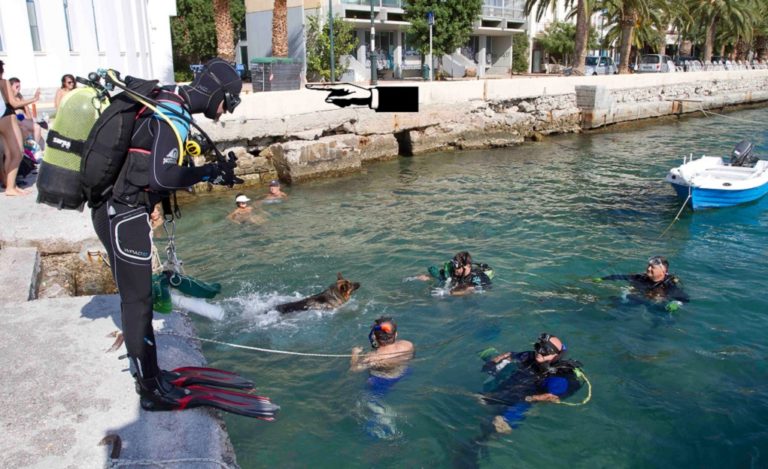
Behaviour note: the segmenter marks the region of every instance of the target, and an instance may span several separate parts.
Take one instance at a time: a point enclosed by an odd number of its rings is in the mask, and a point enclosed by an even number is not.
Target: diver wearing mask
[[[217,119],[225,112],[233,112],[239,103],[242,83],[235,69],[222,59],[211,59],[190,85],[155,88],[149,97],[161,105],[153,109],[138,106],[125,161],[108,199],[91,211],[95,230],[106,249],[121,301],[121,321],[127,352],[137,384],[136,388],[141,397],[141,406],[146,410],[176,410],[206,405],[252,417],[271,418],[278,407],[265,400],[260,402],[245,395],[232,395],[226,402],[216,389],[203,389],[178,384],[178,374],[160,370],[158,365],[156,341],[152,325],[153,310],[152,289],[151,245],[149,215],[157,203],[169,197],[178,189],[185,189],[202,181],[229,186],[241,182],[234,174],[235,160],[231,158],[196,167],[183,157],[184,142],[189,134],[191,115],[201,113],[211,119]],[[202,382],[216,384],[222,373],[214,373]],[[240,388],[246,388],[248,383],[238,382]],[[114,142],[96,142],[103,146]],[[222,381],[218,385],[233,384]]]
[[[604,281],[624,280],[628,281],[632,291],[626,298],[636,303],[656,303],[664,305],[666,310],[672,312],[677,311],[682,304],[690,301],[688,294],[683,290],[679,278],[669,272],[669,262],[664,256],[654,256],[648,259],[645,273],[634,274],[616,274],[594,279],[597,283]]]
[[[482,370],[496,376],[507,366],[513,362],[518,367],[513,373],[496,384],[493,390],[483,394],[485,402],[492,404],[508,405],[504,412],[493,419],[495,430],[501,433],[508,433],[524,419],[526,412],[533,402],[557,402],[575,393],[581,386],[578,369],[582,365],[578,362],[564,358],[567,348],[559,338],[543,332],[533,346],[534,350],[516,353],[510,352],[497,355],[486,362]]]
[[[451,260],[443,264],[442,268],[435,266],[430,266],[428,269],[429,275],[419,275],[415,279],[426,281],[434,279],[449,286],[451,295],[458,296],[469,294],[479,289],[486,289],[490,287],[493,276],[493,270],[486,264],[477,264],[473,263],[470,253],[466,251],[461,251],[454,256]]]

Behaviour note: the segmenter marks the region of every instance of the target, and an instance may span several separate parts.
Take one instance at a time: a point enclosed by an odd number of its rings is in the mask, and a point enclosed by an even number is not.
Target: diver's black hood
[[[201,71],[190,84],[181,87],[182,93],[185,97],[192,114],[203,112],[206,117],[214,120],[217,116],[217,111],[219,106],[224,99],[225,92],[238,97],[242,89],[242,80],[232,65],[220,58],[214,58],[207,62]]]

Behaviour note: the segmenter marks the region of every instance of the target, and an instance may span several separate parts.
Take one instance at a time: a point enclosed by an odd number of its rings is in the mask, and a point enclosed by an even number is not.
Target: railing
[[[404,0],[341,0],[341,3],[345,4],[366,6],[370,6],[372,1],[374,7],[403,8],[403,4],[407,2]]]
[[[524,6],[525,2],[522,0],[485,0],[480,14],[484,17],[501,18],[512,20],[516,20],[522,22],[526,19],[524,12]]]

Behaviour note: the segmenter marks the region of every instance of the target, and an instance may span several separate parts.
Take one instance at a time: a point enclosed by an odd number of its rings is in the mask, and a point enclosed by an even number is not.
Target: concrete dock
[[[216,411],[205,409],[151,413],[141,410],[127,361],[117,358],[126,353],[124,346],[108,352],[116,339],[111,335],[120,329],[120,298],[114,295],[34,299],[41,255],[63,252],[76,252],[99,243],[91,226],[89,212],[59,211],[51,207],[35,204],[36,190],[32,185],[31,194],[21,197],[7,197],[0,193],[0,209],[4,222],[0,228],[0,349],[0,370],[5,388],[0,398],[2,434],[0,441],[0,468],[99,468],[104,467],[227,468],[238,467],[225,425]],[[196,335],[188,316],[174,313],[154,320],[161,368],[169,369],[184,365],[200,365],[205,362],[197,341],[178,337]]]

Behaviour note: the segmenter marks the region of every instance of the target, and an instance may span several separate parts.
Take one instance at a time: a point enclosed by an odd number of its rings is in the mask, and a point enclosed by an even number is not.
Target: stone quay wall
[[[378,113],[367,108],[341,109],[324,101],[327,93],[307,90],[246,94],[235,115],[226,115],[219,123],[202,123],[205,130],[226,149],[235,151],[239,158],[237,173],[253,186],[275,178],[291,183],[359,171],[366,162],[440,151],[501,147],[519,144],[526,139],[539,139],[548,134],[578,132],[618,123],[665,116],[672,116],[731,106],[768,101],[768,70],[621,75],[584,77],[538,77],[450,82],[416,82],[382,86],[419,86],[419,113]]]

